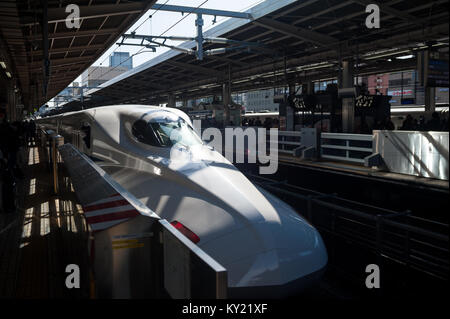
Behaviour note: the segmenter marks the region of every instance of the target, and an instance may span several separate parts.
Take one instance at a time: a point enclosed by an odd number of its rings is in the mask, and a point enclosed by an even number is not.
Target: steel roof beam
[[[72,58],[52,59],[51,62],[51,67],[62,66],[68,65],[76,63],[85,62],[85,60],[94,57],[90,55],[88,56],[76,57]],[[34,62],[29,64],[30,68],[37,69],[42,68],[42,64],[39,60],[38,62]]]
[[[312,19],[319,17],[327,13],[332,12],[338,9],[344,8],[348,6],[353,4],[355,0],[348,0],[350,1],[345,1],[330,7],[321,11],[309,15],[305,17],[295,21],[294,24],[296,24],[296,25],[309,20]],[[361,11],[364,13],[365,13],[365,11]]]
[[[386,4],[382,3],[378,1],[370,0],[353,0],[353,2],[360,4],[364,6],[369,6],[367,5],[373,4],[377,5],[380,9],[380,11],[388,13],[401,19],[412,23],[416,23],[417,17],[414,16],[399,10],[393,8]]]
[[[370,4],[374,4],[378,5],[381,11],[386,13],[393,17],[397,17],[409,23],[410,24],[414,24],[422,27],[432,21],[431,17],[425,18],[418,18],[406,12],[416,10],[411,10],[401,11],[391,7],[388,2],[387,4],[379,3],[378,1],[364,0],[352,0],[356,3],[366,6]],[[441,4],[449,1],[444,1],[434,0],[436,1],[431,1],[427,4],[423,6],[431,6]],[[417,9],[414,6],[413,9]]]
[[[109,29],[104,29],[100,30],[96,29],[79,31],[77,32],[74,31],[70,32],[64,32],[52,33],[48,35],[49,40],[50,39],[58,39],[67,38],[78,37],[87,36],[100,35],[117,33],[118,29],[116,28],[107,28]],[[40,35],[35,35],[27,37],[28,40],[38,40],[42,39],[42,34],[38,34]]]
[[[225,63],[232,64],[242,67],[246,67],[248,66],[247,63],[244,63],[237,60],[230,59],[226,57],[222,56],[212,55],[207,57],[209,58],[220,61]],[[243,52],[238,52],[241,53]]]
[[[211,76],[216,74],[220,71],[211,68],[207,68],[196,65],[181,62],[177,61],[167,60],[166,63],[180,68],[193,71],[199,73]]]
[[[193,79],[196,78],[192,75],[170,70],[166,68],[156,68],[153,70],[157,73],[163,73],[163,75],[176,76],[182,76],[189,79]]]
[[[80,10],[80,16],[78,20],[112,16],[121,15],[137,14],[141,13],[145,9],[147,5],[146,1],[141,2],[137,2],[123,3],[114,4],[83,6],[79,6]],[[65,7],[60,8],[48,8],[48,23],[65,22],[68,15],[65,11]],[[32,26],[38,23],[31,21],[27,22],[21,25],[28,26]]]
[[[145,81],[135,79],[131,79],[132,84],[133,82],[137,84],[139,86],[148,89],[149,87],[151,88],[155,88],[161,90],[167,90],[171,87],[170,86],[169,84],[163,85],[165,84],[161,84],[161,82]],[[163,79],[166,80],[166,78]]]
[[[313,4],[320,0],[312,0],[310,1],[304,2],[298,5],[294,6],[294,7],[279,14],[273,16],[272,19],[275,19],[286,15],[291,12]],[[328,24],[335,24],[342,21],[361,15],[366,14],[364,10],[361,10],[357,12],[350,15],[345,16],[338,18],[333,19],[322,26],[326,26]],[[230,33],[229,37],[233,37],[243,32],[247,32],[252,25],[247,28],[242,28],[234,32]],[[342,6],[342,4],[338,4],[338,5],[331,7],[320,13],[321,14],[325,13],[329,11],[335,10]],[[251,41],[257,37],[269,34],[271,32],[265,32],[257,36],[247,39],[247,41]],[[404,1],[402,0],[394,0],[385,4],[388,5],[393,5],[397,3]],[[301,18],[301,22],[305,22],[314,16],[309,16],[302,19]],[[291,25],[296,25],[300,21],[296,21]],[[312,30],[318,29],[317,27],[313,27]]]
[[[300,39],[316,44],[321,45],[328,45],[332,43],[338,42],[338,40],[334,38],[320,33],[302,28],[295,27],[291,25],[274,20],[264,17],[257,20],[253,21],[253,23],[272,30]]]
[[[97,45],[82,46],[78,46],[67,48],[57,48],[49,49],[49,53],[52,54],[64,53],[69,52],[73,52],[87,50],[95,50],[99,49],[104,48],[104,45],[103,44],[99,44]],[[37,50],[32,53],[37,55],[39,54],[42,54],[42,50]]]
[[[272,17],[275,18],[281,17],[287,15],[292,12],[296,11],[300,9],[311,5],[321,0],[311,0],[309,1],[305,1],[298,4],[287,10],[285,10],[281,13],[280,13],[276,15]]]
[[[343,21],[348,20],[361,15],[365,14],[365,12],[359,11],[358,12],[327,22],[315,26],[310,30],[317,30]],[[422,10],[434,5],[445,3],[449,0],[437,0],[436,2],[428,3],[421,6],[415,7],[405,11],[408,13],[414,12],[418,10]],[[385,4],[390,5],[395,4],[400,2],[404,0],[394,0]],[[395,18],[395,16],[389,14],[384,17],[384,20],[391,19]],[[304,41],[300,41],[290,44],[294,46],[299,44],[304,43]],[[399,27],[403,27],[409,24],[405,22],[397,26]],[[356,24],[350,28],[354,29],[359,27],[359,24]],[[329,34],[332,35],[338,33],[338,31],[335,31]],[[432,20],[438,16],[433,16],[429,18]],[[380,33],[376,31],[372,31],[371,34]]]

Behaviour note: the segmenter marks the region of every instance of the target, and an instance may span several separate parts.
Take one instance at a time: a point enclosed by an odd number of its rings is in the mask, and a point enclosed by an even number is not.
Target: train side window
[[[135,138],[140,142],[153,146],[160,146],[160,142],[159,144],[153,132],[153,131],[148,125],[147,121],[142,120],[138,120],[133,124],[132,129],[132,133]]]

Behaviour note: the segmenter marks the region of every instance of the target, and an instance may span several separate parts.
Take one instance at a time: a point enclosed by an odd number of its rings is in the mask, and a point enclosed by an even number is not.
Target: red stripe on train
[[[140,215],[135,209],[134,209],[126,211],[113,213],[89,217],[87,218],[87,222],[90,224],[104,222],[116,220],[120,219],[129,218]]]
[[[129,205],[129,203],[128,201],[124,199],[119,199],[121,200],[116,200],[99,204],[89,205],[84,207],[84,211],[86,212],[103,209],[108,208],[116,207],[121,206]]]

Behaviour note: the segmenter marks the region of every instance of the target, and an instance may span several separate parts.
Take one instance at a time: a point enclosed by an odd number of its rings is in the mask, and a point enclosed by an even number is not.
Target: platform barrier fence
[[[373,135],[357,134],[333,133],[321,133],[320,154],[321,158],[363,164],[365,163],[365,158],[373,153],[372,143],[373,139]]]

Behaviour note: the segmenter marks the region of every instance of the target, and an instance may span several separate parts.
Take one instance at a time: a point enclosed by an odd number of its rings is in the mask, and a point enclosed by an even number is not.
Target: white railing
[[[373,135],[359,134],[333,133],[321,133],[321,141],[320,150],[321,158],[359,163],[364,164],[365,162],[364,158],[373,154],[373,149],[372,145],[373,139]]]
[[[286,147],[289,146],[293,146],[300,147],[301,145],[301,132],[299,131],[279,131],[278,134],[279,137],[277,143],[278,141],[279,148],[278,152],[283,153],[289,154],[293,155],[293,151],[292,147]]]
[[[364,164],[366,157],[373,154],[372,143],[373,139],[373,135],[357,134],[336,133],[319,133],[315,128],[304,128],[299,131],[278,131],[278,140],[272,140],[268,130],[266,138],[268,150],[271,151],[271,145],[278,145],[278,153],[287,154],[298,157],[307,158],[315,158],[319,157],[327,159],[343,161]],[[222,148],[225,152],[224,130],[222,130]],[[244,130],[253,129],[257,130],[259,128],[253,127],[243,128]],[[305,155],[306,151],[309,155]],[[318,134],[321,134],[319,139]],[[237,150],[233,149],[234,153]]]

